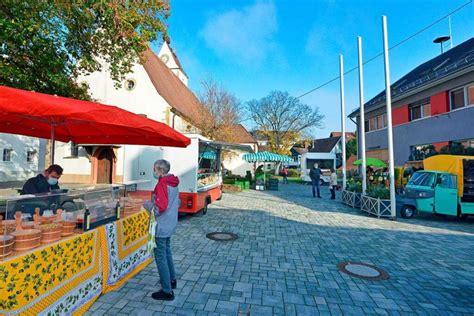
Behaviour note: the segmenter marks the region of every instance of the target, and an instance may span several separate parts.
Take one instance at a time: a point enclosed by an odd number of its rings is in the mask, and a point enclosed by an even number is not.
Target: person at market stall
[[[329,169],[331,170],[330,180],[329,187],[331,194],[331,200],[334,200],[335,198],[335,193],[337,186],[337,176],[334,168]]]
[[[162,289],[160,291],[152,293],[152,298],[159,300],[174,300],[174,291],[171,291],[177,287],[176,274],[171,251],[170,238],[175,232],[177,224],[179,201],[179,192],[178,188],[179,180],[176,176],[169,174],[170,168],[170,163],[166,160],[157,160],[154,164],[153,176],[158,180],[153,192],[151,201],[145,201],[143,207],[155,215],[157,224],[157,229],[155,235],[156,247],[154,250],[154,256],[160,277],[160,281]]]
[[[283,179],[283,183],[286,184],[288,184],[288,168],[285,166],[282,170]]]
[[[63,168],[56,164],[51,165],[45,170],[40,174],[35,177],[28,179],[23,186],[20,194],[24,195],[27,194],[38,194],[51,192],[53,190],[59,190],[58,180],[59,180],[63,172]]]
[[[321,198],[320,191],[320,184],[321,170],[318,165],[318,163],[315,163],[313,167],[310,171],[309,175],[312,182],[312,189],[313,197],[316,197],[316,190],[317,192],[317,197],[320,198]]]

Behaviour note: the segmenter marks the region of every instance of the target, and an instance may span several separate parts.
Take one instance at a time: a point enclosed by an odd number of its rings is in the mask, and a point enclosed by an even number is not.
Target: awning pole
[[[53,123],[51,126],[51,135],[50,152],[50,157],[51,165],[54,164],[55,148],[55,127]]]

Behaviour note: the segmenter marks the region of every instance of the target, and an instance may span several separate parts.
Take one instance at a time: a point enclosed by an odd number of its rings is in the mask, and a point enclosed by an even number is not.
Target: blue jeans
[[[320,181],[318,180],[312,179],[312,189],[313,197],[316,197],[316,190],[317,192],[317,196],[320,197]]]
[[[171,252],[170,241],[170,237],[166,238],[160,238],[156,237],[155,239],[157,247],[154,250],[154,255],[160,278],[160,282],[162,287],[162,290],[167,293],[172,293],[171,280],[175,280],[176,276],[173,260]]]

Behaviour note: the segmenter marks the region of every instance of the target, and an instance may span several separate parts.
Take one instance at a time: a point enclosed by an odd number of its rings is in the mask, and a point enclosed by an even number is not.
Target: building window
[[[424,159],[434,155],[438,154],[434,145],[430,144],[426,144],[424,145],[411,146],[410,148],[411,154],[409,158],[409,160],[414,161],[424,160]]]
[[[29,150],[27,151],[27,155],[26,159],[27,163],[34,163],[36,161],[36,157],[37,151],[35,150]]]
[[[448,148],[442,148],[441,153],[457,155],[470,155],[468,156],[474,155],[474,139],[468,139],[466,140],[461,140],[453,141],[449,142],[449,146],[446,147]]]
[[[387,118],[386,113],[376,116],[371,118],[365,121],[365,131],[367,132],[381,129],[387,127]]]
[[[9,148],[4,148],[3,151],[3,161],[6,162],[10,162],[12,157],[12,154],[13,150]]]
[[[377,127],[377,119],[378,118],[374,117],[370,119],[370,129],[371,131],[379,129]]]
[[[70,143],[71,156],[73,157],[77,157],[79,153],[79,146],[77,146],[77,144],[73,142]]]
[[[453,110],[474,104],[474,82],[463,87],[458,88],[451,91],[450,92],[450,98],[451,110]]]
[[[410,121],[420,119],[425,117],[429,117],[431,114],[431,107],[429,98],[424,100],[413,104],[412,103],[409,107],[410,115]]]

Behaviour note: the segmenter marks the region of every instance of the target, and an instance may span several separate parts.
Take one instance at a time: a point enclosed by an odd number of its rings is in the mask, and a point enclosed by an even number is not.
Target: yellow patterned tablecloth
[[[149,218],[147,211],[141,211],[129,217],[104,226],[107,250],[104,254],[104,259],[105,265],[104,269],[103,288],[104,293],[111,291],[119,287],[145,267],[152,261],[152,257],[147,250]]]
[[[44,246],[19,256],[0,262],[0,315],[58,315],[83,314],[101,294],[116,289],[150,263],[152,259],[147,247],[149,217],[147,211],[142,211],[131,216],[82,234],[73,236],[51,245]]]
[[[46,246],[0,263],[0,314],[7,315],[55,315],[76,313],[80,314],[88,308],[102,292],[102,284],[103,272],[102,263],[101,234],[99,230],[94,230],[86,233],[68,238],[52,245]]]

